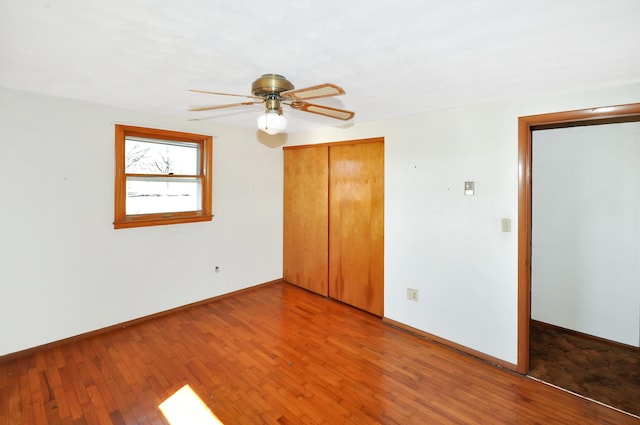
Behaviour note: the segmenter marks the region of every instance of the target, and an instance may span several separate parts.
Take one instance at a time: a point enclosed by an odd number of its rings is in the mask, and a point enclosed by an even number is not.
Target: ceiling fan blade
[[[227,96],[243,97],[253,99],[263,99],[262,97],[250,95],[244,95],[227,93],[217,92],[208,91],[202,90],[191,89],[188,91],[192,92],[208,94]]]
[[[216,117],[214,117],[209,116],[211,117],[195,118],[190,118],[186,120],[188,121],[198,121],[212,119]]]
[[[249,102],[245,102],[230,104],[220,105],[210,106],[196,107],[188,109],[188,111],[204,111],[234,107],[247,105],[251,105],[259,103],[263,103],[261,102],[251,102],[247,101]]]
[[[354,118],[355,112],[334,108],[326,106],[302,102],[298,102],[291,105],[292,107],[296,109],[321,115],[342,120],[348,120]]]
[[[345,90],[335,84],[328,83],[320,85],[287,91],[280,93],[281,96],[286,98],[303,101],[306,100],[345,94]]]

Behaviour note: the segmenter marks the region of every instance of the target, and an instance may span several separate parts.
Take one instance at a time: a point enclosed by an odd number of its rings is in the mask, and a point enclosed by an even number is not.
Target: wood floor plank
[[[639,419],[492,365],[389,326],[375,316],[284,283],[276,283],[105,334],[39,352],[0,364],[0,425],[60,424],[67,425],[168,424],[158,405],[187,384],[225,425],[246,424],[468,424],[639,424]]]

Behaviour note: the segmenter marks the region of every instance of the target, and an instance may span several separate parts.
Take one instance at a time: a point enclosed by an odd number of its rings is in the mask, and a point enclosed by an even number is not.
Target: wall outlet
[[[407,288],[407,299],[413,301],[418,302],[418,291],[417,289]]]

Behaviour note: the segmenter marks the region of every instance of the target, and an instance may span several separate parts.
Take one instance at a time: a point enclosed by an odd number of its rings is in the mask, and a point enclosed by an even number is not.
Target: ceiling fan
[[[341,95],[346,92],[340,87],[334,84],[328,83],[299,89],[295,89],[294,85],[282,75],[276,74],[264,74],[252,83],[252,95],[245,95],[215,92],[200,90],[189,90],[194,92],[217,95],[243,97],[252,100],[236,103],[212,106],[207,106],[190,108],[189,111],[204,111],[265,103],[265,112],[258,117],[258,128],[269,134],[278,134],[286,129],[287,121],[283,114],[282,105],[288,105],[293,108],[301,111],[308,112],[346,121],[353,118],[354,112],[307,102],[307,100]]]

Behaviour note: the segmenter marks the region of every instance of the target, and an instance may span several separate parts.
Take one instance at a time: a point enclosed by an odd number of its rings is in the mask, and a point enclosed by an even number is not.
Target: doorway
[[[519,118],[519,160],[518,243],[518,353],[517,372],[524,374],[529,373],[529,349],[531,310],[531,268],[532,244],[532,130],[558,128],[592,124],[602,124],[640,121],[640,104],[631,104],[618,106],[595,108],[522,117]]]
[[[531,318],[533,323],[538,322],[636,348],[640,345],[640,249],[640,121],[537,130],[533,130],[532,149],[532,233]],[[530,370],[536,370],[535,346],[530,351]],[[535,341],[536,332],[530,332],[530,340]]]
[[[640,275],[639,260],[640,211],[640,122],[626,122],[534,130],[532,141],[532,245],[530,347],[528,376],[634,414],[640,414]]]

